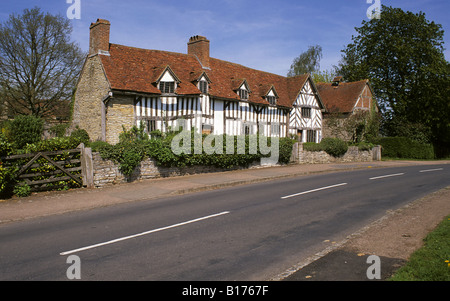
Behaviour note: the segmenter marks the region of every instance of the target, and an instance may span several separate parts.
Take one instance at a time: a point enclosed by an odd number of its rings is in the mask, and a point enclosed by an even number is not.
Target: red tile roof
[[[277,105],[287,107],[291,107],[306,81],[311,76],[307,74],[290,78],[249,68],[244,66],[217,59],[210,58],[210,69],[203,69],[196,57],[192,55],[171,52],[136,48],[114,44],[110,44],[109,55],[99,54],[112,89],[142,93],[161,94],[156,85],[156,81],[168,65],[180,81],[176,93],[180,95],[197,95],[201,93],[196,86],[196,80],[204,71],[211,81],[209,91],[213,97],[239,100],[236,90],[245,80],[250,88],[249,102],[260,104],[270,105],[264,98],[269,91],[270,87],[274,87],[279,98]]]
[[[369,82],[368,80],[363,80],[355,82],[348,82],[350,83],[342,82],[335,86],[330,83],[320,83],[316,84],[317,88],[319,92],[323,102],[326,107],[328,112],[333,113],[339,112],[342,113],[348,113],[352,112],[355,105],[364,89]]]

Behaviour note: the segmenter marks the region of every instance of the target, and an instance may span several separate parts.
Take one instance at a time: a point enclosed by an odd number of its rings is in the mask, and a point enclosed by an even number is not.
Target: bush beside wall
[[[406,137],[385,137],[377,140],[377,144],[380,144],[382,147],[382,151],[383,157],[395,158],[410,159],[434,159],[435,155],[433,145],[429,144],[425,144],[417,142]]]
[[[161,167],[211,166],[216,168],[225,169],[232,169],[238,167],[247,167],[255,162],[268,155],[261,154],[258,145],[256,153],[252,153],[250,144],[253,137],[255,141],[260,141],[258,136],[252,137],[244,136],[245,144],[242,149],[238,149],[238,138],[234,136],[218,135],[220,136],[199,136],[195,135],[191,132],[184,133],[189,141],[190,134],[190,149],[185,149],[181,154],[175,154],[172,149],[172,141],[181,132],[173,132],[163,135],[151,138],[136,127],[132,127],[130,130],[126,130],[119,136],[119,143],[113,145],[103,142],[95,142],[91,144],[92,152],[99,152],[102,158],[106,160],[110,160],[119,164],[120,171],[126,176],[130,176],[138,165],[147,158],[151,158],[155,160],[157,165]],[[288,164],[292,153],[292,148],[295,141],[288,138],[279,138],[279,163],[284,164]],[[206,153],[204,148],[201,153],[195,153],[195,145],[199,143],[202,145],[206,138],[216,142],[219,141],[223,145],[219,145],[213,154]],[[227,140],[234,141],[233,153],[229,154],[226,144]],[[271,140],[267,138],[269,144]]]
[[[348,144],[344,141],[338,138],[325,138],[319,143],[304,143],[303,145],[303,149],[307,151],[314,151],[312,152],[324,151],[328,154],[332,156],[337,158],[343,156],[348,150]]]
[[[337,157],[333,156],[329,154],[323,150],[318,150],[316,147],[314,151],[306,149],[311,149],[311,147],[304,148],[304,145],[299,147],[298,154],[294,155],[294,160],[301,164],[312,164],[335,163],[360,162],[370,162],[378,159],[374,158],[374,149],[368,150],[363,150],[356,146],[350,146],[345,154],[341,156]]]

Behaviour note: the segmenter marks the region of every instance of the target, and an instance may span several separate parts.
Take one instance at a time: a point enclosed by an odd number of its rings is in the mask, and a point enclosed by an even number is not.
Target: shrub
[[[123,143],[131,142],[136,140],[141,141],[145,141],[149,139],[148,134],[146,134],[144,128],[145,128],[143,124],[141,122],[141,126],[139,128],[135,126],[131,127],[128,131],[123,125],[122,127],[123,131],[119,135],[119,141]]]
[[[423,143],[418,142],[406,137],[386,137],[378,140],[378,144],[379,144],[383,147],[382,153],[384,157],[394,158],[411,159],[435,159],[433,145],[429,144]]]
[[[91,148],[95,151],[99,152],[103,159],[109,159],[119,164],[119,168],[124,175],[130,176],[134,169],[144,158],[149,157],[155,159],[158,165],[168,167],[180,167],[197,165],[212,166],[228,169],[239,166],[245,167],[264,156],[259,151],[256,154],[250,153],[250,136],[245,136],[245,144],[242,145],[243,149],[237,149],[242,146],[238,143],[238,137],[233,136],[233,153],[228,153],[226,142],[231,138],[224,135],[214,137],[224,142],[223,144],[222,154],[209,154],[205,153],[205,149],[199,154],[195,154],[195,147],[196,143],[202,143],[207,136],[194,135],[191,131],[191,146],[190,153],[175,154],[172,150],[172,141],[178,132],[173,132],[160,136],[149,139],[147,135],[134,127],[129,130],[125,130],[119,137],[119,144],[113,145],[103,142],[94,142],[90,144]],[[289,163],[292,152],[292,146],[296,141],[288,138],[281,138],[279,141],[279,163]],[[255,141],[259,141],[258,136],[253,137]],[[268,138],[268,144],[272,140]]]
[[[94,141],[96,142],[91,142],[87,145],[92,149],[93,152],[99,152],[100,150],[101,149],[110,146],[107,142],[101,141]]]
[[[330,155],[336,157],[340,157],[344,155],[348,150],[348,144],[344,141],[338,138],[323,138],[321,142],[319,144],[315,143],[304,143],[302,148],[306,151],[324,151]]]
[[[12,192],[16,183],[15,177],[15,173],[18,171],[17,167],[12,167],[8,168],[4,167],[2,163],[0,161],[0,198],[8,198],[12,196]]]
[[[161,138],[163,135],[161,131],[159,130],[154,130],[150,132],[150,136],[153,138]]]
[[[279,162],[283,164],[287,164],[291,161],[290,160],[292,153],[293,146],[296,142],[295,140],[288,138],[280,138],[280,145],[279,150],[280,148],[279,155]]]
[[[13,146],[7,139],[4,134],[0,134],[0,157],[5,157],[10,155],[13,151]]]
[[[24,185],[18,185],[14,188],[13,193],[18,196],[21,197],[26,197],[30,195],[31,193],[31,188],[26,184],[22,184]]]
[[[330,155],[336,157],[340,157],[344,155],[347,152],[348,148],[348,144],[344,141],[338,138],[326,138],[322,139],[321,143],[324,147],[324,150]]]
[[[361,142],[356,145],[360,151],[371,151],[369,150],[373,149],[374,145],[371,143],[363,142]]]
[[[28,115],[30,116],[18,116],[13,120],[9,124],[9,130],[11,138],[15,148],[20,149],[24,148],[28,144],[33,144],[41,141],[43,130],[43,121],[39,118],[34,116]]]
[[[91,150],[99,152],[102,158],[111,160],[119,164],[120,171],[126,176],[130,176],[133,171],[146,156],[146,151],[144,142],[149,140],[144,138],[146,134],[134,127],[129,130],[124,129],[124,130],[119,136],[119,143],[115,145],[110,145],[109,143],[98,141],[90,143]]]
[[[64,137],[66,133],[66,131],[69,125],[67,124],[59,124],[52,126],[49,130],[49,132],[53,134],[57,137]]]
[[[395,158],[412,159],[433,159],[435,158],[433,145],[429,144],[421,143],[410,139],[406,137],[386,137],[378,140],[376,143],[382,145],[382,155],[385,157]]]
[[[55,138],[44,140],[34,144],[28,144],[23,150],[23,152],[28,153],[38,152],[45,151],[54,151],[63,150],[74,149],[80,144],[80,140],[78,137],[74,137],[70,136],[72,137],[67,137]]]
[[[88,144],[90,140],[90,138],[86,130],[82,129],[81,129],[77,127],[71,134],[70,137],[74,139],[75,140],[79,141],[79,145],[81,143]]]
[[[318,143],[310,142],[306,142],[308,143],[303,143],[303,150],[306,151],[315,151],[319,152],[320,151],[324,151],[324,148],[322,144]]]

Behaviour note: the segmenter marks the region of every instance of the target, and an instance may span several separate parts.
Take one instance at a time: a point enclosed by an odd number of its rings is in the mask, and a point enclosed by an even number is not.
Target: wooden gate
[[[81,159],[81,149],[72,149],[50,152],[42,152],[27,154],[9,156],[2,159],[6,167],[16,165],[18,170],[15,175],[18,182],[23,182],[31,187],[31,191],[41,191],[52,190],[65,187],[83,187]]]

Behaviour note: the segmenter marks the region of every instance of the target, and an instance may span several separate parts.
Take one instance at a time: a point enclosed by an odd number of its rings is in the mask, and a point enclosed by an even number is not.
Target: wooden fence
[[[89,186],[85,179],[86,167],[83,156],[86,151],[82,143],[77,149],[64,150],[49,152],[42,152],[9,156],[1,159],[5,166],[17,166],[18,170],[15,175],[18,182],[23,182],[29,186],[33,192],[58,189],[66,187],[76,188],[75,187]]]

